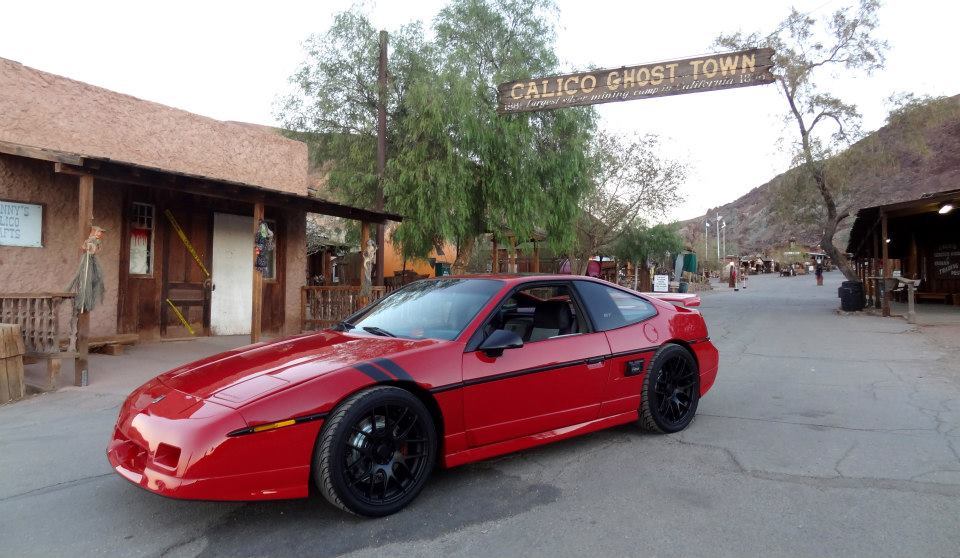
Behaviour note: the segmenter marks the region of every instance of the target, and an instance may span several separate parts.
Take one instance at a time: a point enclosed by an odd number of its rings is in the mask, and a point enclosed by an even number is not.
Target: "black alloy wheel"
[[[640,425],[645,430],[662,433],[671,433],[680,431],[687,427],[694,418],[699,400],[699,370],[695,357],[685,348],[675,344],[667,344],[660,348],[653,358],[643,384],[640,414]]]
[[[378,517],[398,512],[418,495],[432,471],[436,457],[436,431],[430,413],[416,396],[400,388],[383,386],[368,389],[348,398],[330,415],[320,434],[314,458],[314,475],[316,484],[326,499],[339,508],[360,515]]]

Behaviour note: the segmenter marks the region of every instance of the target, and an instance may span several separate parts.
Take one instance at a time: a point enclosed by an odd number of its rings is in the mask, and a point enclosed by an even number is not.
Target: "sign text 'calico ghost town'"
[[[715,54],[680,60],[508,82],[498,86],[498,112],[511,113],[589,105],[671,95],[727,89],[772,83],[775,79],[771,71],[774,51],[768,47],[734,52]]]

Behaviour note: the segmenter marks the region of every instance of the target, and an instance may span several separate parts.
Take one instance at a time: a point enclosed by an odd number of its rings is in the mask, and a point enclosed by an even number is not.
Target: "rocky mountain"
[[[960,188],[960,95],[914,104],[892,114],[885,126],[867,136],[828,162],[836,186],[838,207],[849,211],[850,217],[842,223],[835,238],[837,247],[845,247],[853,219],[860,208],[914,199],[924,194]],[[705,216],[683,222],[681,230],[690,246],[700,252],[704,249],[704,219],[713,219],[718,212],[726,219],[726,253],[731,254],[769,254],[793,240],[801,246],[816,246],[820,240],[822,212],[819,195],[798,169],[792,169],[751,190],[739,199],[720,207],[709,209]],[[711,246],[715,247],[714,232],[711,228]]]

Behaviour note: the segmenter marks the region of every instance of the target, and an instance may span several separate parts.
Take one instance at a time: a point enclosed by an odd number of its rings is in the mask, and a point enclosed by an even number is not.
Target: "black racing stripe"
[[[366,363],[360,363],[353,366],[376,382],[387,382],[392,379],[384,372],[372,364]]]
[[[393,375],[397,380],[414,382],[415,381],[411,375],[407,371],[391,360],[386,358],[379,358],[372,361],[378,366]]]
[[[608,358],[616,358],[656,351],[660,347],[654,346],[655,347],[650,347],[619,352],[610,354]]]
[[[437,387],[430,389],[431,393],[437,393],[454,389],[518,377],[531,374],[545,372],[576,365],[585,364],[588,359],[580,359],[576,360],[537,367],[522,369],[490,376],[482,377]]]

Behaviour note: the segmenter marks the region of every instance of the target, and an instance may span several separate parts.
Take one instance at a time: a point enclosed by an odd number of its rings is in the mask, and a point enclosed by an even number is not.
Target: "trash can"
[[[681,281],[679,284],[678,289],[678,293],[687,293],[688,291],[689,286],[688,282]]]
[[[864,309],[865,305],[865,299],[863,285],[861,281],[844,281],[838,289],[838,295],[841,301],[841,309],[845,311],[860,311]]]

